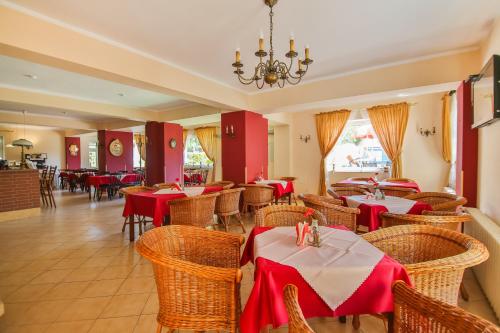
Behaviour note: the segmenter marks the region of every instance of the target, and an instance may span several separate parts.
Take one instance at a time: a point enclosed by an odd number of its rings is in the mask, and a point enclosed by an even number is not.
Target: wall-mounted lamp
[[[426,137],[437,134],[436,133],[436,128],[434,127],[433,126],[431,131],[431,129],[427,129],[419,128],[418,131],[421,135]]]
[[[310,135],[300,135],[299,139],[304,142],[306,143],[311,139]]]
[[[225,130],[225,134],[230,137],[234,138],[235,136],[234,126],[232,125],[226,125]]]

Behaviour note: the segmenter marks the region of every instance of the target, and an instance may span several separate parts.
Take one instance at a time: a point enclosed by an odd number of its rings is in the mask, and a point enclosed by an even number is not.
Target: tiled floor
[[[150,264],[136,253],[128,240],[128,231],[121,233],[123,199],[90,203],[87,196],[79,192],[75,194],[65,192],[58,194],[58,209],[44,209],[42,215],[36,218],[18,220],[0,223],[0,298],[5,302],[5,314],[0,319],[0,332],[46,333],[51,332],[89,333],[114,332],[155,332],[156,325],[155,316],[158,310],[156,290]],[[461,303],[466,309],[492,321],[496,320],[472,274],[468,271],[465,281],[471,295],[471,301]],[[310,321],[313,328],[318,332],[353,332],[351,325],[340,324],[336,319],[315,319]],[[362,316],[360,332],[384,332],[382,321],[369,316]],[[242,303],[246,303],[252,284],[252,265],[243,266]],[[286,332],[286,327],[275,331]],[[235,226],[232,231],[239,232],[239,228]],[[247,230],[251,229],[249,218]]]

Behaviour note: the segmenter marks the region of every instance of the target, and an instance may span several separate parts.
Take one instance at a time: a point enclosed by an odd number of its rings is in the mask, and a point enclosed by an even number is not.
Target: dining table
[[[274,193],[275,203],[277,204],[280,198],[284,197],[288,197],[288,204],[291,204],[292,196],[294,189],[293,182],[289,181],[281,180],[259,180],[252,182],[249,184],[255,184],[266,185],[270,186],[274,188]]]
[[[134,241],[135,237],[134,223],[134,216],[137,215],[152,218],[152,222],[155,227],[159,227],[163,225],[165,218],[169,216],[170,211],[168,203],[173,200],[197,195],[201,195],[221,191],[223,190],[222,186],[208,186],[204,187],[190,187],[171,189],[149,190],[141,192],[127,194],[125,197],[125,203],[122,215],[129,218],[129,235],[130,241]]]
[[[377,181],[378,186],[408,188],[413,189],[418,192],[421,192],[419,185],[415,182],[390,181]],[[374,186],[374,182],[370,181],[350,179],[346,179],[335,183],[335,185],[355,186],[358,185],[365,186],[369,188]]]
[[[424,210],[431,211],[432,207],[430,204],[423,202],[392,196],[385,196],[385,199],[379,200],[372,195],[354,195],[350,196],[342,196],[341,199],[345,206],[359,209],[360,213],[357,217],[357,225],[367,226],[369,231],[377,230],[381,225],[380,214],[386,212],[400,214],[412,214],[421,215]]]
[[[298,300],[305,318],[322,317],[338,317],[350,315],[381,313],[391,313],[393,309],[393,299],[391,287],[395,281],[401,280],[411,285],[407,272],[401,264],[384,253],[344,226],[320,226],[321,246],[317,247],[305,245],[296,246],[296,227],[255,227],[251,232],[246,243],[240,262],[242,266],[252,261],[255,265],[254,284],[240,319],[240,328],[242,333],[256,333],[271,326],[276,328],[287,323],[288,318],[282,289],[289,283],[298,287]]]

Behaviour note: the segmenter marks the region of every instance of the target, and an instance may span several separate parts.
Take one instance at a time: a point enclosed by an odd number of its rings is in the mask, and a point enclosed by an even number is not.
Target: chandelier
[[[259,50],[254,53],[259,58],[259,62],[256,66],[253,75],[248,78],[243,77],[244,71],[242,70],[243,66],[239,49],[236,50],[235,61],[232,65],[235,69],[234,73],[238,76],[239,81],[243,84],[248,85],[255,82],[257,88],[262,89],[265,83],[269,84],[272,87],[275,83],[281,88],[285,86],[286,82],[292,85],[298,84],[301,80],[303,76],[307,73],[308,67],[313,61],[309,56],[309,47],[305,46],[305,55],[304,60],[298,57],[297,66],[297,70],[293,72],[293,59],[299,56],[295,49],[295,42],[293,36],[290,37],[290,50],[285,55],[289,60],[289,66],[284,62],[274,58],[273,39],[273,8],[279,0],[264,0],[265,4],[270,8],[269,16],[270,20],[270,43],[269,56],[266,60],[268,54],[264,49],[264,41],[262,33],[259,39]]]

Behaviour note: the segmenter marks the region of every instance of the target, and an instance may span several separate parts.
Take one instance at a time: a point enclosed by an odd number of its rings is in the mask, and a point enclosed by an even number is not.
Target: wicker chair
[[[357,181],[369,181],[370,179],[370,177],[350,177],[352,178],[348,178],[348,180]]]
[[[170,208],[170,223],[173,225],[190,225],[204,228],[212,226],[214,223],[214,217],[216,198],[221,194],[218,192],[208,194],[183,198],[170,201],[168,204]]]
[[[177,183],[173,182],[168,182],[170,183],[161,183],[155,184],[152,186],[156,189],[178,189],[179,187],[179,185]]]
[[[131,186],[129,187],[125,187],[120,189],[119,191],[121,195],[122,195],[126,198],[128,194],[134,193],[138,193],[142,192],[153,191],[157,189],[153,187],[139,186]],[[145,228],[147,222],[145,218],[145,217],[139,217],[138,219],[134,221],[134,224],[139,224],[139,235],[142,235],[142,225],[143,223]],[[128,216],[126,216],[122,227],[122,234],[125,230],[125,227],[131,223],[128,220]]]
[[[489,333],[499,333],[500,329],[495,325],[475,315],[469,313],[462,309],[428,297],[409,287],[403,281],[398,281],[393,286],[394,302],[393,333],[457,333],[461,332],[478,333],[482,332]]]
[[[369,193],[369,191],[365,188],[361,187],[343,186],[338,186],[340,187],[335,186],[328,189],[327,191],[329,195],[336,199],[340,199],[341,196],[362,195]]]
[[[382,213],[380,216],[382,220],[382,224],[383,228],[401,225],[415,224],[420,225],[429,225],[455,231],[461,230],[458,227],[463,223],[472,221],[471,215],[467,214],[448,212],[444,212],[424,211],[423,215],[404,214]]]
[[[469,236],[453,231],[426,225],[404,225],[388,228],[384,228],[362,235],[363,238],[405,266],[409,276],[417,290],[428,296],[456,306],[458,299],[458,294],[463,275],[465,269],[479,264],[485,261],[489,255],[488,251],[482,243]]]
[[[239,268],[240,248],[244,241],[244,237],[218,231],[212,231],[190,226],[173,225],[150,230],[140,237],[136,244],[136,249],[142,256],[151,261],[153,265],[159,301],[159,312],[157,316],[157,332],[161,332],[162,327],[168,327],[172,331],[176,329],[184,329],[198,331],[206,331],[211,330],[237,332],[241,308],[240,299],[240,282],[243,274]]]
[[[390,196],[401,197],[405,197],[411,194],[417,193],[417,190],[410,188],[397,187],[389,186],[379,186],[379,189],[384,192],[385,195]]]
[[[286,306],[288,317],[288,333],[315,333],[312,329],[308,324],[302,313],[298,300],[298,289],[295,285],[287,284],[283,290],[285,306]]]
[[[408,178],[388,178],[383,181],[392,182],[401,182],[412,183],[416,183],[416,181],[412,179]]]
[[[256,210],[266,206],[271,205],[274,200],[274,188],[270,186],[266,185],[250,184],[242,184],[238,185],[246,189],[243,193],[243,213],[246,213],[251,206]]]
[[[440,211],[455,211],[459,207],[465,205],[467,202],[466,198],[447,193],[435,192],[419,192],[421,193],[410,194],[404,198],[424,202],[430,204],[433,210]]]
[[[342,202],[341,200],[333,199],[311,194],[299,195],[299,197],[304,203],[306,207],[312,208],[322,213],[325,217],[328,225],[343,225],[355,232],[357,227],[356,224],[356,218],[360,211],[358,208],[352,208],[341,206]]]
[[[256,226],[295,226],[299,222],[303,222],[305,219],[304,215],[308,208],[303,206],[279,205],[274,205],[272,206],[265,207],[257,211],[255,218]],[[318,225],[327,226],[328,224],[324,215],[316,209],[310,218],[318,220]]]
[[[226,232],[228,231],[228,227],[232,216],[235,216],[241,227],[244,233],[246,232],[241,216],[239,209],[239,204],[240,200],[241,192],[245,190],[244,188],[235,188],[235,189],[222,190],[216,200],[215,213],[219,219],[223,222]]]
[[[209,183],[204,186],[221,186],[223,189],[224,190],[230,189],[234,187],[234,182],[230,181],[218,181],[210,183]]]

